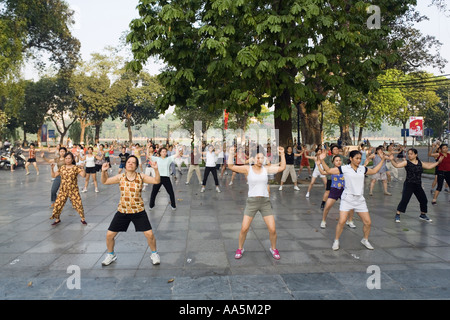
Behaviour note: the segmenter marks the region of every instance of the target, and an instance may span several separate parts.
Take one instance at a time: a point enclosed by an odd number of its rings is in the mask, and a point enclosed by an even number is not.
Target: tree
[[[50,61],[59,67],[59,71],[63,74],[69,73],[75,66],[79,58],[80,42],[72,36],[69,27],[74,23],[73,18],[73,12],[65,1],[59,0],[36,0],[32,1],[22,0],[0,0],[0,24],[5,32],[4,36],[0,36],[0,48],[5,49],[0,51],[0,61],[5,59],[8,63],[0,68],[5,68],[0,74],[4,75],[9,73],[16,66],[22,64],[26,55],[36,58],[38,66],[44,67],[44,63],[39,59],[42,51],[46,51],[50,53]]]
[[[139,71],[150,56],[159,56],[168,66],[159,76],[167,92],[157,100],[159,109],[165,110],[171,105],[183,105],[192,95],[194,90],[203,90],[202,105],[241,114],[247,112],[261,113],[261,105],[274,106],[275,128],[279,130],[280,144],[285,145],[292,143],[292,128],[291,115],[292,105],[304,102],[308,113],[317,109],[321,102],[326,100],[329,91],[333,89],[344,97],[347,108],[355,105],[351,95],[358,90],[368,92],[374,85],[385,56],[382,51],[386,46],[386,37],[391,31],[389,23],[407,10],[407,5],[415,1],[379,1],[385,23],[379,30],[369,30],[366,26],[368,4],[359,1],[351,5],[346,0],[308,0],[259,1],[241,0],[235,1],[223,0],[211,2],[207,1],[158,1],[144,0],[138,6],[140,18],[133,20],[130,25],[131,31],[126,39],[132,46],[134,59],[128,66],[133,70]],[[299,74],[304,74],[304,81],[295,81]]]
[[[132,126],[138,126],[145,124],[149,121],[158,117],[158,113],[155,107],[155,101],[157,96],[163,93],[163,88],[158,82],[156,78],[151,76],[145,72],[141,72],[138,74],[131,72],[126,72],[122,74],[121,78],[114,83],[111,91],[115,96],[115,113],[111,115],[113,118],[118,117],[125,122],[129,136],[129,142],[132,142]]]
[[[70,127],[78,118],[76,114],[77,103],[74,90],[68,79],[59,77],[51,78],[50,79],[53,83],[53,85],[50,92],[52,99],[48,101],[49,105],[49,112],[48,114],[50,119],[54,124],[60,135],[60,144],[63,144],[64,138]]]

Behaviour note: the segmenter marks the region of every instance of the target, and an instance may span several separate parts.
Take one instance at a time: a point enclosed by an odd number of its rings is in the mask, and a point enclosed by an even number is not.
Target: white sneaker
[[[310,195],[308,191],[306,194],[306,198],[309,198],[309,194]]]
[[[81,192],[84,193],[88,191],[86,190],[88,189],[84,188],[83,189]]]
[[[100,191],[96,188],[95,187],[95,192],[98,193]]]
[[[174,207],[171,206],[172,211],[177,211],[175,210],[178,208]]]
[[[146,186],[145,185],[142,189],[142,191],[145,191],[146,190]]]
[[[106,266],[109,265],[116,260],[117,260],[117,256],[114,254],[108,253],[105,259],[103,260],[102,265]]]
[[[368,249],[372,250],[374,249],[373,247],[368,240],[363,238],[361,241],[362,244]]]
[[[160,257],[157,252],[153,253],[152,253],[150,257],[151,260],[153,265],[159,265],[160,263]]]
[[[327,228],[326,227],[326,222],[325,221],[321,221],[320,227],[323,229]]]
[[[189,185],[189,182],[187,181],[184,183],[187,185]]]
[[[216,186],[216,192],[220,193],[221,191],[218,186],[217,188]]]
[[[233,183],[232,180],[229,184],[230,186],[234,184]]]
[[[282,191],[283,190],[283,186],[280,186],[279,189],[279,191]]]
[[[300,191],[299,190],[301,189],[297,186],[294,186],[294,190]]]
[[[335,251],[339,249],[339,240],[334,240],[332,247],[333,250]]]
[[[205,187],[202,186],[201,191],[202,194],[205,190]]]
[[[347,220],[346,225],[353,229],[357,227],[356,226],[353,222],[354,221],[348,221]]]

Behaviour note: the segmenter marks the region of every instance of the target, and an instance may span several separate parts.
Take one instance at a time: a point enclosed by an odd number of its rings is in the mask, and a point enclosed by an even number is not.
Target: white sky
[[[126,31],[131,20],[138,17],[138,13],[136,7],[139,1],[137,0],[65,0],[76,12],[76,23],[73,28],[73,35],[81,41],[81,51],[82,59],[86,61],[90,59],[90,54],[94,52],[102,52],[106,46],[118,46],[121,35]],[[418,0],[418,11],[423,14],[429,17],[429,21],[421,23],[418,27],[425,34],[435,36],[443,45],[441,49],[441,55],[449,61],[443,73],[450,74],[450,17],[446,17],[444,13],[440,12],[434,7],[428,7],[432,0]],[[159,73],[160,64],[154,61],[148,61],[147,71],[154,75]],[[26,78],[37,78],[31,67],[26,67]],[[427,71],[431,72],[437,75],[442,73],[438,70],[428,69]],[[376,0],[372,2],[376,5]]]

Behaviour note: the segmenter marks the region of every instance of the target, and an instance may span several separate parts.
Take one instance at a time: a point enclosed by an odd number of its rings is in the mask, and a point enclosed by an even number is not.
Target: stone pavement
[[[127,233],[120,233],[116,240],[117,261],[107,267],[100,265],[106,253],[105,234],[118,205],[119,194],[118,185],[106,186],[99,184],[100,193],[95,193],[92,183],[82,197],[88,226],[82,225],[76,212],[67,201],[61,217],[62,223],[55,227],[51,227],[50,190],[51,186],[49,166],[41,164],[39,177],[31,166],[28,177],[22,168],[14,172],[0,171],[0,300],[127,300],[138,299],[161,300],[284,300],[327,299],[352,300],[381,299],[450,299],[450,226],[449,193],[442,192],[438,199],[438,205],[432,207],[429,195],[429,215],[434,221],[430,223],[418,220],[418,201],[413,197],[399,224],[394,222],[394,214],[401,195],[402,182],[393,182],[390,188],[392,196],[383,196],[381,183],[376,186],[372,197],[366,196],[372,219],[372,229],[370,240],[375,250],[368,250],[359,243],[362,237],[362,224],[359,217],[355,217],[356,229],[345,228],[341,238],[341,249],[335,252],[331,249],[339,207],[338,203],[330,210],[327,229],[320,229],[321,213],[320,206],[323,186],[317,182],[309,199],[305,198],[308,182],[303,181],[298,192],[287,184],[283,191],[278,191],[278,186],[271,186],[271,197],[276,219],[280,260],[274,260],[269,252],[268,232],[260,214],[256,216],[247,237],[244,256],[239,260],[234,259],[247,193],[247,186],[243,176],[238,174],[233,185],[228,185],[231,175],[224,176],[220,181],[222,193],[215,193],[213,179],[209,177],[205,194],[200,192],[200,187],[194,174],[189,185],[185,185],[186,171],[174,182],[178,209],[173,213],[168,204],[168,195],[163,187],[158,195],[155,210],[148,211],[150,189],[144,192],[146,208],[156,236],[161,265],[151,265],[149,250],[143,235],[134,231],[132,224]],[[423,184],[428,196],[432,179],[424,177]],[[80,188],[85,179],[79,178]],[[375,284],[381,286],[368,289]],[[400,170],[402,178],[405,170]]]

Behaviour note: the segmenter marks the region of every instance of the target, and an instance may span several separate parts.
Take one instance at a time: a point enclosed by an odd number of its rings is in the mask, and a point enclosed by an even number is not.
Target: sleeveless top
[[[421,161],[419,159],[417,165],[414,164],[408,160],[407,159],[407,164],[405,167],[406,173],[406,177],[405,182],[416,184],[421,184],[421,176],[423,172],[423,169]]]
[[[256,174],[253,170],[251,165],[249,168],[249,172],[247,178],[247,182],[249,186],[248,195],[248,197],[269,197],[269,194],[267,188],[268,180],[268,176],[267,171],[263,165],[262,170],[261,174]]]
[[[86,160],[85,164],[86,162],[86,167],[95,167],[95,157],[93,154],[92,157],[88,155],[86,155],[86,159],[85,162]]]
[[[142,198],[141,193],[143,185],[143,180],[140,174],[136,173],[135,180],[131,181],[126,177],[126,173],[122,173],[119,184],[121,196],[120,197],[120,201],[117,210],[122,213],[131,214],[138,213],[144,211],[144,202]]]

